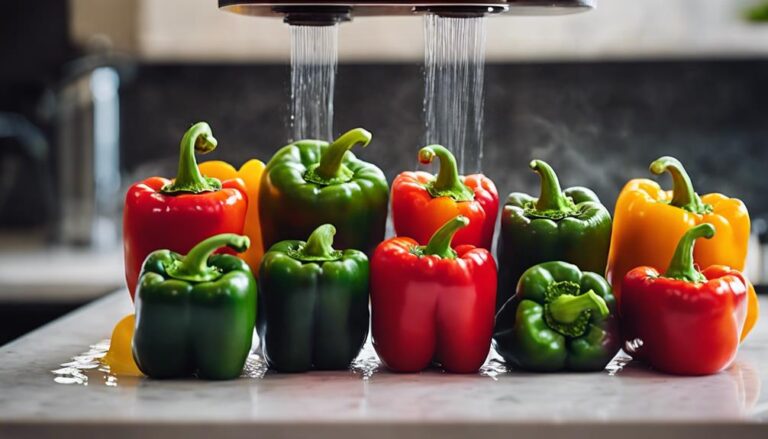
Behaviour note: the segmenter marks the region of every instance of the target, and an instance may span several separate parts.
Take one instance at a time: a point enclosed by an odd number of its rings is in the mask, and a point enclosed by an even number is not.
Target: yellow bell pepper
[[[130,314],[119,321],[113,329],[110,341],[110,346],[108,351],[101,361],[109,367],[110,372],[119,376],[141,376],[143,375],[134,361],[132,353],[132,341],[134,332],[135,318],[135,314]]]
[[[244,234],[249,237],[251,244],[249,248],[239,256],[247,262],[255,276],[258,276],[259,266],[264,252],[259,218],[258,201],[258,196],[262,173],[265,167],[264,163],[255,159],[247,161],[238,171],[228,163],[221,161],[208,161],[200,164],[199,169],[203,175],[223,180],[240,178],[245,182],[248,201]]]
[[[671,157],[662,157],[652,163],[649,170],[657,176],[669,171],[673,180],[673,191],[663,191],[657,182],[646,179],[633,179],[628,182],[619,195],[615,208],[613,228],[606,273],[606,277],[612,285],[617,302],[621,301],[621,283],[626,273],[637,266],[666,267],[675,251],[678,242],[685,232],[698,224],[709,223],[715,226],[717,232],[712,239],[698,241],[694,253],[694,261],[699,266],[724,265],[742,271],[746,262],[750,225],[750,220],[747,209],[742,201],[716,193],[700,196],[695,193],[690,179],[679,161]],[[749,288],[747,317],[741,336],[742,340],[753,328],[758,316],[758,303],[754,288],[750,283]]]

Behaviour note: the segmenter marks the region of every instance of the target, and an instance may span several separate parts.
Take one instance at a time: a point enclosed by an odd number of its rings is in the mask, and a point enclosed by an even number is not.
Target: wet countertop
[[[113,324],[132,309],[126,291],[117,291],[0,349],[0,436],[25,437],[186,437],[232,437],[236,436],[296,438],[393,437],[515,437],[624,438],[707,437],[768,438],[768,390],[761,384],[768,379],[768,300],[761,298],[762,320],[742,348],[736,361],[728,370],[710,377],[677,377],[658,374],[634,363],[614,362],[605,372],[585,374],[535,374],[505,371],[493,364],[477,375],[451,375],[435,371],[402,376],[364,367],[351,371],[294,374],[258,373],[229,382],[207,382],[192,380],[156,381],[140,378],[116,377],[97,369],[86,371],[87,380],[58,383],[53,372],[63,363],[109,337]]]

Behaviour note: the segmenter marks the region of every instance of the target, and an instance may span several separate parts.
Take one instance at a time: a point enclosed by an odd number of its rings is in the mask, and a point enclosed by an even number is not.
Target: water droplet
[[[627,353],[631,354],[636,352],[643,346],[643,342],[640,338],[635,338],[635,339],[625,342],[625,346],[624,349]]]

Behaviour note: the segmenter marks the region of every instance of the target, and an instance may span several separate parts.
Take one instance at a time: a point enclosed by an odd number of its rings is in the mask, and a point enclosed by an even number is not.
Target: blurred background
[[[6,0],[0,20],[0,340],[0,344],[78,306],[123,285],[120,213],[125,190],[132,182],[153,175],[174,176],[180,137],[191,123],[208,120],[220,144],[210,158],[240,164],[253,156],[266,162],[273,152],[289,141],[289,29],[280,20],[244,17],[218,11],[216,0]],[[503,196],[512,191],[537,192],[538,178],[526,168],[531,157],[548,160],[559,173],[563,184],[590,186],[610,208],[625,181],[636,176],[648,177],[647,165],[660,155],[674,155],[685,164],[699,193],[720,192],[745,200],[754,221],[748,273],[757,284],[768,284],[766,234],[768,211],[768,22],[768,7],[759,0],[602,0],[594,12],[564,17],[491,17],[488,22],[483,172],[494,180]],[[389,178],[415,166],[415,151],[424,143],[423,18],[414,17],[358,18],[339,27],[339,69],[335,94],[335,134],[360,125],[374,133],[374,143],[359,155],[380,165]]]

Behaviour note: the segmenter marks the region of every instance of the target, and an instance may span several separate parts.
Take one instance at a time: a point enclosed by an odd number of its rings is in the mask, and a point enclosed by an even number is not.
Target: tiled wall
[[[559,172],[563,185],[589,185],[610,207],[624,182],[631,177],[648,176],[647,165],[660,155],[675,155],[687,165],[699,193],[718,191],[744,199],[755,216],[768,214],[768,81],[768,61],[703,62],[489,64],[487,68],[486,122],[484,172],[494,179],[503,197],[510,191],[537,191],[538,179],[526,166],[531,157],[548,160]],[[124,163],[133,180],[159,171],[173,173],[179,140],[188,125],[201,119],[211,123],[221,148],[210,156],[240,163],[253,156],[265,160],[287,140],[288,67],[268,65],[146,65],[139,68],[136,78],[123,89],[122,137]],[[416,152],[422,141],[423,74],[417,65],[341,65],[337,82],[335,133],[360,125],[374,132],[374,142],[358,155],[379,165],[391,180],[400,170],[415,168]]]

